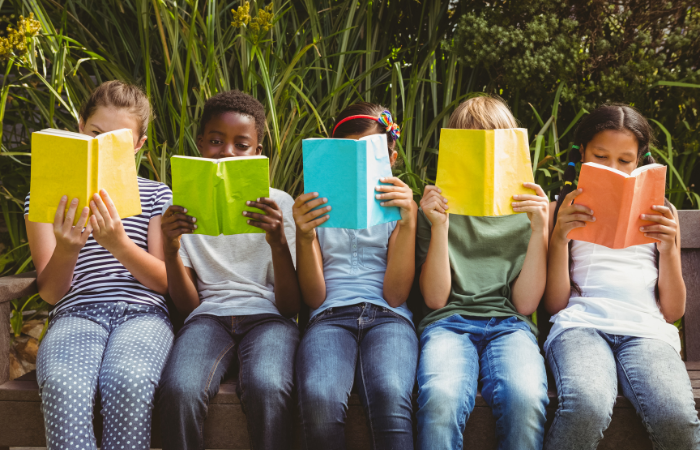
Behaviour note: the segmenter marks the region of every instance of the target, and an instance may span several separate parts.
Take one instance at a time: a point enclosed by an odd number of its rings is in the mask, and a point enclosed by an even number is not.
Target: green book
[[[187,208],[187,214],[196,218],[198,227],[193,233],[212,236],[251,233],[264,233],[264,230],[247,224],[247,218],[242,215],[242,211],[262,212],[256,208],[248,207],[245,203],[263,197],[269,197],[269,169],[268,158],[264,156],[235,157],[219,159],[214,159],[180,156],[173,156],[171,160],[173,191],[173,204]]]

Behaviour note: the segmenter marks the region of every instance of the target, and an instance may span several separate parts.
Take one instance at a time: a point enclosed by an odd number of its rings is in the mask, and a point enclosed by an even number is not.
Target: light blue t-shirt
[[[396,221],[358,230],[339,228],[316,228],[323,259],[323,266],[326,289],[326,301],[317,309],[311,311],[311,317],[331,307],[349,306],[361,303],[369,303],[389,309],[405,318],[412,324],[412,315],[405,303],[397,308],[391,307],[383,297],[384,278],[386,270],[389,239],[396,226]]]

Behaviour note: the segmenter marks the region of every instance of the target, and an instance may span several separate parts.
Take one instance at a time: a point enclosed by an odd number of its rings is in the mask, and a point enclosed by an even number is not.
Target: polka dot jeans
[[[155,391],[173,342],[172,327],[166,313],[158,307],[115,302],[104,302],[71,307],[52,318],[47,333],[40,346],[37,359],[37,374],[44,418],[47,449],[93,450],[97,448],[93,425],[93,412],[97,388],[101,396],[103,423],[102,449],[150,449],[152,411]]]

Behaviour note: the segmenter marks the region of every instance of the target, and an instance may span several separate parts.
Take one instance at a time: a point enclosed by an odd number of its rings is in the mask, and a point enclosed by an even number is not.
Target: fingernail
[[[324,203],[328,201],[328,199],[327,198],[323,198],[322,200]]]
[[[331,206],[327,206],[326,209],[328,211],[329,211],[333,208]]]
[[[315,197],[316,197],[320,194],[318,192],[314,192],[313,195]]]
[[[448,199],[444,198],[443,199],[444,203],[448,203]]]
[[[249,224],[252,222],[249,220],[246,221],[248,225]]]
[[[192,220],[193,223],[197,221],[197,219],[193,217]]]
[[[250,201],[246,201],[245,204],[248,206],[250,206],[251,202]]]
[[[185,208],[184,207],[184,211],[186,214],[188,210]]]
[[[446,205],[444,209],[446,210],[450,207]]]
[[[248,212],[247,211],[243,211],[242,214],[242,215],[247,216],[248,214]]]
[[[593,216],[592,221],[596,221],[596,218],[594,217]]]
[[[380,199],[382,197],[379,195],[375,195],[376,200],[377,199]]]
[[[438,188],[438,193],[441,193],[442,191],[442,190]]]
[[[195,224],[193,228],[196,229],[199,227],[196,225]]]
[[[380,204],[381,206],[385,206],[386,204],[386,202],[381,202]]]
[[[64,195],[61,200],[63,201],[67,201],[67,197],[68,196]]]
[[[259,198],[255,201],[260,202],[263,200],[260,198]]]

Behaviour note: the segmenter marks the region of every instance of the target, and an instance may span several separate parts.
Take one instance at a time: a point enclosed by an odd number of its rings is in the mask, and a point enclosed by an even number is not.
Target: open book
[[[655,205],[664,205],[665,181],[667,168],[659,164],[651,164],[639,167],[629,175],[618,170],[594,163],[584,163],[581,169],[578,186],[584,191],[575,199],[575,203],[587,206],[592,209],[596,218],[596,222],[587,222],[585,227],[573,229],[567,236],[571,239],[589,242],[615,249],[625,248],[630,246],[657,242],[657,240],[645,237],[639,228],[654,222],[640,220],[641,214],[660,214],[650,208]]]
[[[386,137],[383,133],[365,137],[359,140],[345,139],[306,139],[302,141],[303,153],[304,193],[319,192],[319,198],[327,197],[328,203],[332,208],[329,219],[320,226],[331,228],[365,229],[383,223],[400,220],[399,208],[381,206],[375,195],[381,193],[375,190],[380,178],[392,176]]]
[[[264,230],[247,224],[248,218],[242,215],[243,211],[261,212],[260,210],[244,205],[248,201],[254,201],[262,197],[269,197],[269,173],[268,158],[264,156],[246,156],[215,159],[181,156],[173,156],[171,160],[173,191],[173,204],[189,209],[187,214],[196,218],[198,227],[193,233],[212,236],[251,233],[264,233]]]
[[[32,157],[31,174],[31,201],[28,220],[35,222],[53,223],[57,207],[62,196],[68,195],[68,206],[73,198],[78,198],[79,202],[74,224],[78,220],[83,208],[88,206],[93,194],[104,188],[114,203],[121,218],[142,214],[134,153],[134,147],[131,129],[116,130],[93,137],[68,131],[53,129],[47,129],[32,133],[31,148]]]
[[[441,129],[436,185],[442,190],[442,195],[448,199],[449,213],[470,216],[497,216],[515,214],[512,205],[514,195],[523,194],[535,194],[532,190],[522,187],[524,182],[534,182],[527,133],[527,129],[512,129],[483,130],[461,129]]]

